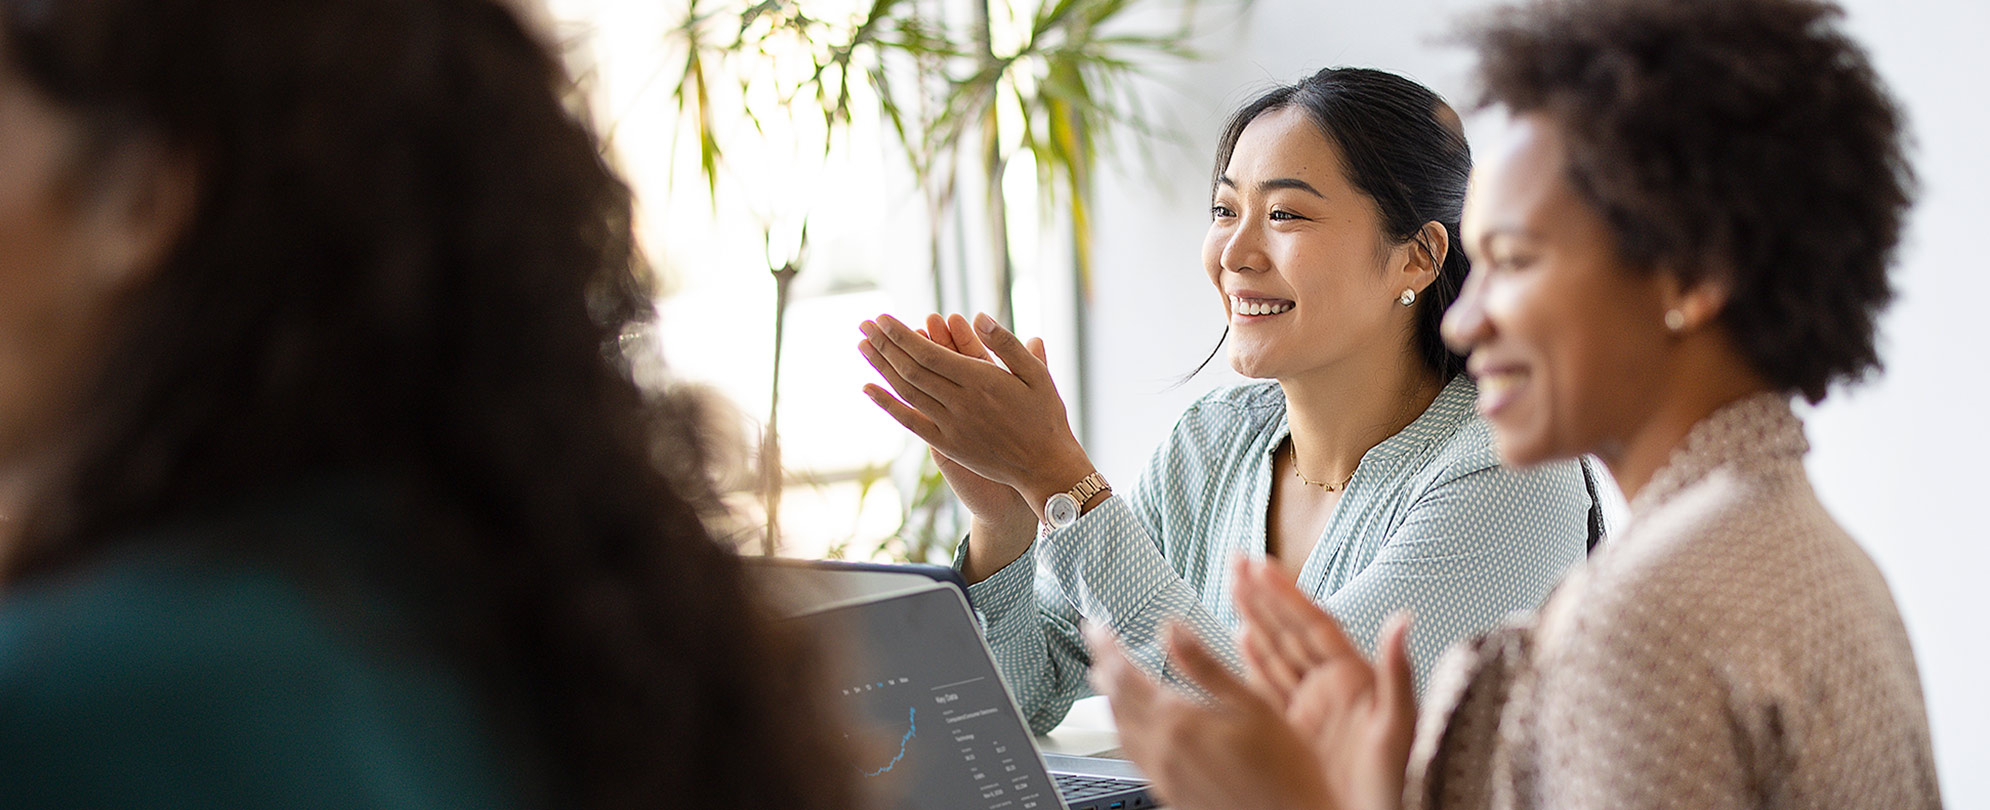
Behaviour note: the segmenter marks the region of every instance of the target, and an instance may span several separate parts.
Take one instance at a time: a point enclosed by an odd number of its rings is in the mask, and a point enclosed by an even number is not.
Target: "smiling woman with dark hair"
[[[556,59],[495,0],[0,0],[0,515],[0,805],[73,807],[850,807],[854,786],[801,652],[763,621],[731,553],[711,541],[696,512],[709,497],[681,409],[637,390],[617,353],[618,338],[651,308],[632,259],[628,193],[561,98],[568,83]]]
[[[1463,225],[1476,268],[1443,327],[1480,382],[1479,409],[1493,425],[1502,459],[1524,465],[1595,452],[1631,498],[1631,522],[1563,581],[1541,610],[1454,648],[1438,670],[1417,722],[1399,621],[1372,662],[1286,580],[1261,565],[1244,564],[1238,594],[1255,687],[1230,675],[1185,634],[1174,635],[1175,662],[1218,698],[1213,707],[1168,692],[1136,670],[1105,633],[1092,639],[1126,746],[1177,807],[1449,808],[1788,807],[1939,808],[1940,800],[1919,676],[1906,631],[1880,571],[1819,503],[1802,467],[1808,441],[1790,403],[1877,368],[1873,322],[1891,295],[1886,277],[1912,188],[1897,111],[1860,49],[1838,30],[1836,7],[1814,0],[1548,0],[1495,15],[1473,32],[1489,101],[1513,114],[1505,143],[1476,174]]]

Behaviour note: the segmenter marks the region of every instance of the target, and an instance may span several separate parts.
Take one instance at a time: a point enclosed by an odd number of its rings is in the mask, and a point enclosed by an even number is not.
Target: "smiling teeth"
[[[1291,302],[1275,303],[1243,299],[1232,295],[1230,301],[1233,313],[1244,315],[1270,315],[1279,314],[1290,310],[1296,305]]]
[[[1496,402],[1502,398],[1520,382],[1519,375],[1510,373],[1499,373],[1480,376],[1475,381],[1479,391],[1479,397],[1484,400]]]

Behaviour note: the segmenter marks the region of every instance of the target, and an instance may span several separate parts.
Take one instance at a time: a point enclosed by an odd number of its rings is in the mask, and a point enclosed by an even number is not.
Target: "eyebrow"
[[[1275,178],[1260,182],[1257,187],[1258,192],[1265,192],[1283,189],[1291,189],[1305,192],[1322,199],[1326,196],[1306,181],[1296,178]],[[1221,175],[1217,178],[1219,184],[1236,189],[1236,184],[1226,175]]]
[[[1531,239],[1538,238],[1538,234],[1525,226],[1514,224],[1502,224],[1489,227],[1479,233],[1476,239],[1470,244],[1476,246],[1480,249],[1485,249],[1494,239],[1502,236],[1517,239]]]
[[[1510,224],[1502,224],[1489,227],[1481,233],[1481,242],[1495,237],[1502,236],[1517,238],[1534,238],[1538,236],[1534,231],[1522,225]]]

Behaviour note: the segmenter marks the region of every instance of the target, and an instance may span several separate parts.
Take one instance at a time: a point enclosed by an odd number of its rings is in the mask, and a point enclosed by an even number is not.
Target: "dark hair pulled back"
[[[1457,115],[1441,97],[1414,81],[1392,73],[1366,68],[1325,68],[1295,84],[1273,87],[1231,115],[1219,138],[1211,189],[1227,169],[1237,142],[1249,124],[1267,112],[1289,108],[1301,108],[1340,153],[1347,178],[1376,205],[1385,236],[1397,245],[1412,241],[1435,260],[1437,248],[1421,235],[1427,222],[1441,223],[1450,241],[1435,280],[1420,295],[1416,304],[1416,350],[1429,369],[1446,381],[1464,369],[1464,358],[1449,351],[1439,333],[1443,314],[1458,295],[1469,270],[1459,228],[1472,159]]]
[[[563,100],[564,70],[508,8],[490,0],[0,0],[0,44],[13,74],[84,124],[91,149],[114,150],[142,143],[188,158],[198,182],[197,210],[166,258],[117,303],[103,371],[75,415],[78,451],[31,503],[0,578],[12,583],[74,569],[140,530],[286,483],[351,471],[390,485],[414,529],[395,537],[393,582],[442,615],[427,635],[481,687],[544,777],[537,803],[577,807],[850,807],[854,790],[804,653],[762,619],[733,553],[711,541],[695,510],[709,498],[695,441],[678,405],[640,392],[615,348],[621,335],[652,309],[633,256],[629,194]]]

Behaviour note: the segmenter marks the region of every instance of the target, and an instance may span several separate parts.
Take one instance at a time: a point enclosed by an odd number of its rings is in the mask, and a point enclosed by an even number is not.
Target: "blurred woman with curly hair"
[[[632,384],[618,341],[651,307],[632,260],[629,195],[563,102],[563,70],[504,5],[484,0],[0,0],[0,509],[0,804],[71,807],[849,807],[854,790],[798,648],[763,621],[731,553],[712,542],[696,513],[710,498],[684,414]]]

